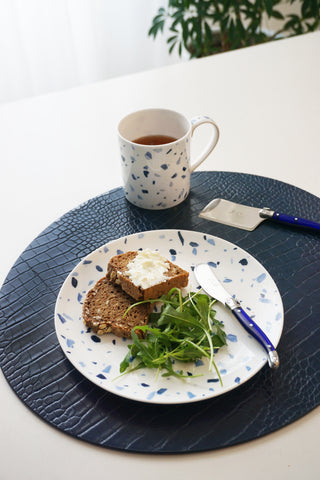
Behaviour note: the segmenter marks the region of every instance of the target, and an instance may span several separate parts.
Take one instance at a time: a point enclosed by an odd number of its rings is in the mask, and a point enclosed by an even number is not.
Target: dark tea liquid
[[[138,138],[132,141],[135,143],[143,145],[161,145],[170,143],[175,141],[178,139],[173,137],[165,135],[146,135],[148,136],[143,136]]]

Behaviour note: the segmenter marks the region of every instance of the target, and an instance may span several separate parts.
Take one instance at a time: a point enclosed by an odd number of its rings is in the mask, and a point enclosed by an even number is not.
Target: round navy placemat
[[[248,205],[270,207],[286,213],[320,221],[320,199],[298,188],[268,178],[245,174],[225,172],[197,172],[192,175],[192,192],[185,202],[171,210],[152,212],[136,208],[125,200],[122,187],[92,199],[61,217],[36,238],[22,254],[10,271],[0,293],[0,364],[6,379],[20,399],[34,412],[51,425],[72,436],[100,446],[127,451],[149,453],[183,453],[210,450],[237,444],[263,436],[298,419],[319,405],[320,361],[319,351],[320,341],[320,234],[265,222],[252,233],[198,218],[199,211],[213,198],[220,197]],[[281,363],[280,370],[272,371],[266,366],[248,382],[223,396],[200,402],[183,405],[158,405],[141,403],[118,397],[95,386],[75,369],[64,355],[58,343],[54,327],[54,308],[57,295],[66,276],[83,257],[101,245],[114,239],[140,231],[169,228],[195,230],[214,235],[234,243],[246,250],[265,266],[276,282],[282,296],[285,313],[283,334],[278,347]]]

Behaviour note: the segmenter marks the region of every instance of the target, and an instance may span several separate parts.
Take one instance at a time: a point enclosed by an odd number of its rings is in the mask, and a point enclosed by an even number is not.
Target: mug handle
[[[212,134],[208,145],[194,162],[190,166],[190,172],[192,173],[209,155],[215,147],[218,141],[220,133],[219,134],[219,129],[215,122],[211,118],[207,116],[198,116],[191,119],[191,138],[196,128],[197,128],[201,125],[207,123],[211,124],[214,128],[214,132]]]

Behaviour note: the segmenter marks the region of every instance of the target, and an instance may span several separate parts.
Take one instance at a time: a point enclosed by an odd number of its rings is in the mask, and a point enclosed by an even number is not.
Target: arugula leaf
[[[188,377],[191,375],[184,375],[182,371],[173,370],[175,361],[184,362],[194,362],[203,357],[209,358],[209,370],[214,367],[221,383],[221,377],[213,359],[216,350],[226,345],[226,335],[223,328],[223,324],[215,318],[216,313],[212,307],[216,300],[200,292],[192,292],[183,297],[181,290],[174,287],[168,294],[150,301],[151,303],[162,302],[160,311],[152,312],[149,317],[149,325],[137,326],[132,329],[132,344],[128,346],[129,350],[127,354],[120,364],[120,373],[128,373],[143,368],[156,368],[160,371],[164,370],[161,376],[175,376],[179,378]],[[134,330],[143,331],[144,337],[140,339]],[[145,301],[134,304],[145,303]]]

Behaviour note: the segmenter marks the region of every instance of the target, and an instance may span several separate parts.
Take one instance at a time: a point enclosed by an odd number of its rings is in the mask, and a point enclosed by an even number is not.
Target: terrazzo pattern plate
[[[120,376],[119,365],[127,352],[129,340],[123,339],[110,334],[98,337],[85,327],[82,318],[82,306],[86,294],[106,272],[107,263],[112,256],[131,250],[150,248],[158,250],[163,256],[190,272],[188,289],[194,290],[199,288],[193,274],[193,267],[198,263],[208,262],[231,295],[236,295],[247,312],[266,333],[276,347],[279,342],[283,326],[283,307],[280,294],[272,278],[263,266],[247,252],[233,244],[220,238],[199,232],[179,230],[155,230],[131,235],[109,242],[86,256],[67,277],[58,296],[55,309],[55,330],[61,346],[66,356],[79,372],[92,382],[105,390],[126,398],[143,402],[162,404],[174,404],[194,402],[218,396],[236,388],[251,378],[266,364],[267,360],[264,350],[237,322],[231,313],[219,303],[215,305],[217,319],[224,322],[228,343],[215,356],[215,361],[220,371],[223,383],[221,386],[215,371],[208,371],[208,364],[206,360],[188,364],[176,364],[177,370],[183,369],[186,374],[202,375],[195,378],[181,379],[157,375],[157,370],[143,369]]]

